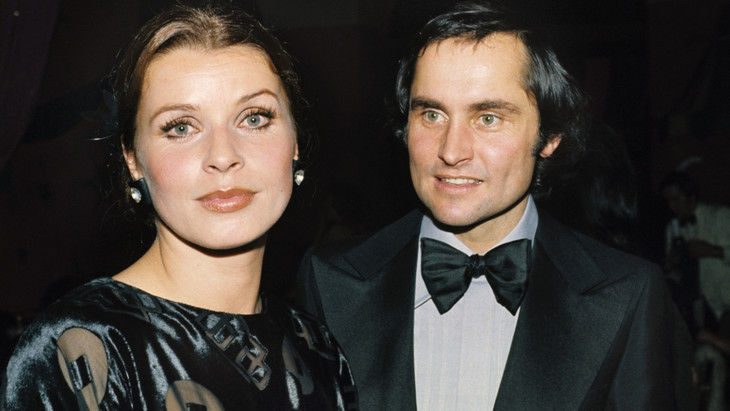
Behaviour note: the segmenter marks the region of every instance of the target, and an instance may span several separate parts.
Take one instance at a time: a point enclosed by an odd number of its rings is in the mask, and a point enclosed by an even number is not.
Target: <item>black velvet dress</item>
[[[80,287],[51,306],[30,325],[21,338],[10,361],[2,388],[0,410],[184,410],[190,411],[239,410],[342,410],[357,409],[357,396],[348,362],[327,328],[312,317],[270,298],[264,298],[262,312],[254,315],[237,315],[211,311],[165,300],[109,278],[101,278]]]

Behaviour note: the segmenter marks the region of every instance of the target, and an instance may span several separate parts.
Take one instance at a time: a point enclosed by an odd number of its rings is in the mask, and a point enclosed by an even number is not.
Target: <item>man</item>
[[[573,232],[539,211],[529,192],[543,188],[555,163],[565,163],[580,149],[582,97],[556,58],[531,32],[511,21],[498,7],[466,4],[431,20],[420,32],[410,52],[401,60],[397,82],[397,94],[413,185],[427,211],[414,211],[366,240],[312,252],[302,261],[302,298],[308,307],[327,321],[351,362],[363,410],[458,409],[673,409],[689,398],[683,389],[689,386],[689,360],[678,365],[674,350],[674,334],[681,334],[658,267],[612,249]]]
[[[698,187],[690,175],[683,171],[673,171],[666,176],[660,185],[661,193],[674,217],[667,224],[665,233],[666,247],[665,269],[675,289],[675,297],[697,342],[693,361],[698,368],[710,368],[704,376],[710,379],[699,383],[709,385],[707,396],[708,409],[727,409],[726,393],[727,365],[726,357],[730,352],[730,208],[700,202]]]
[[[730,208],[707,204],[700,202],[697,186],[690,176],[683,172],[672,172],[661,182],[661,191],[663,197],[674,216],[667,225],[666,234],[667,268],[679,267],[682,271],[687,271],[687,260],[697,262],[700,292],[709,306],[714,317],[719,321],[723,320],[723,316],[730,312]],[[682,276],[692,275],[690,273],[682,272]],[[730,324],[730,318],[726,320]]]

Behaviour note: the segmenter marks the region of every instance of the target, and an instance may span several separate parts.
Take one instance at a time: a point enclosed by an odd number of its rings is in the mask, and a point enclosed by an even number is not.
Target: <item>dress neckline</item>
[[[124,282],[115,279],[111,277],[101,277],[91,282],[93,284],[108,284],[116,288],[130,290],[136,293],[144,295],[159,302],[163,302],[167,304],[173,305],[193,311],[210,313],[222,315],[229,315],[238,316],[246,318],[254,318],[265,314],[268,312],[269,304],[269,300],[264,293],[260,293],[259,297],[261,301],[261,309],[259,312],[251,314],[243,314],[214,310],[164,298],[150,293],[142,289]]]

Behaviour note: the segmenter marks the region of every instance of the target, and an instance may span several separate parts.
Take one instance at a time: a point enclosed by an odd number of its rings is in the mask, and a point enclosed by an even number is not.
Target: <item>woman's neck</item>
[[[170,300],[210,310],[227,312],[237,314],[252,314],[260,311],[261,307],[259,292],[265,243],[265,238],[258,240],[244,249],[227,252],[212,252],[194,247],[177,239],[158,235],[149,250],[134,264],[113,278],[117,280],[139,288],[153,295]]]

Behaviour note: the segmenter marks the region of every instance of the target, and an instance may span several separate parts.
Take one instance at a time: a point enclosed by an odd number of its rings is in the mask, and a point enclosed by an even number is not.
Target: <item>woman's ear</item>
[[[137,166],[137,160],[136,156],[134,152],[128,151],[122,144],[122,149],[124,158],[129,170],[130,174],[135,182],[140,179],[144,177],[141,172]]]

